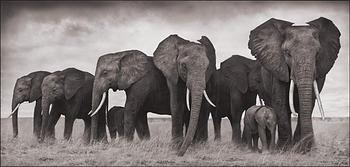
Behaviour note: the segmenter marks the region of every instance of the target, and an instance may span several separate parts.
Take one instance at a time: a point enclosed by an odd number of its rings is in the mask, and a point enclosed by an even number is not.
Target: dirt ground
[[[83,121],[77,120],[74,127],[72,140],[68,142],[63,140],[63,132],[64,118],[61,118],[56,127],[56,140],[54,144],[40,144],[33,138],[32,129],[33,125],[31,118],[21,118],[19,121],[19,135],[18,139],[12,139],[12,128],[11,119],[1,119],[1,166],[14,165],[41,165],[46,166],[53,165],[57,166],[68,165],[89,165],[116,166],[120,165],[125,166],[147,165],[156,166],[182,166],[186,165],[191,166],[225,166],[238,165],[261,166],[281,165],[296,166],[306,165],[319,166],[329,165],[334,166],[349,166],[349,118],[327,119],[325,122],[318,119],[313,120],[313,125],[315,132],[317,146],[314,150],[306,154],[301,154],[290,152],[278,152],[270,154],[262,154],[250,151],[245,148],[239,147],[231,142],[231,128],[228,120],[223,120],[222,125],[222,138],[221,142],[213,142],[213,126],[211,120],[209,123],[209,141],[204,144],[198,144],[191,146],[183,157],[177,157],[174,150],[169,147],[171,135],[171,123],[170,119],[149,119],[149,124],[151,132],[151,139],[147,141],[140,141],[135,133],[134,142],[128,143],[122,140],[117,140],[108,144],[82,145],[80,138],[83,133]],[[295,126],[295,121],[293,121],[293,129]]]

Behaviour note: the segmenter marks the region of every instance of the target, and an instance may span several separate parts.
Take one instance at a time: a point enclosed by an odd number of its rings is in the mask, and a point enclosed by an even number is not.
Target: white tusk
[[[187,87],[186,94],[186,102],[187,108],[190,112],[189,96],[189,93],[190,95],[189,90]]]
[[[206,99],[210,104],[211,105],[214,107],[216,107],[214,103],[210,100],[206,92],[206,90],[204,90],[203,93]]]
[[[298,115],[295,111],[293,99],[294,93],[294,82],[295,81],[291,80],[289,92],[289,103],[290,109],[291,111],[294,116],[298,116]]]
[[[50,104],[49,109],[49,115],[51,113],[52,105],[53,104]]]
[[[322,119],[323,121],[325,118],[324,111],[323,109],[321,100],[320,95],[318,89],[317,83],[315,80],[313,83],[314,88],[314,92],[316,96],[317,101],[319,109]]]
[[[19,107],[21,103],[17,104],[17,105],[14,109],[10,114],[8,117],[9,118],[12,116]]]
[[[103,104],[106,98],[106,92],[104,92],[100,103],[96,110],[92,113],[90,117],[93,117],[96,113],[97,115],[98,110],[99,111]]]
[[[258,94],[258,96],[260,104],[260,106],[264,106],[264,104],[262,100]]]

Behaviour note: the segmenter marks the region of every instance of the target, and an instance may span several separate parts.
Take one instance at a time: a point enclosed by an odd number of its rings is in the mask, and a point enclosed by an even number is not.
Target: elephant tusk
[[[294,116],[298,116],[298,115],[295,111],[293,99],[294,93],[294,82],[292,79],[290,83],[289,96],[289,103],[290,109],[292,113]]]
[[[104,92],[100,103],[96,110],[92,113],[90,117],[93,117],[96,113],[97,115],[97,113],[101,108],[106,98],[106,92]]]
[[[265,106],[264,105],[263,101],[259,95],[258,94],[259,101],[261,106]]]
[[[188,88],[187,87],[186,94],[186,105],[188,110],[190,111],[190,105],[189,102],[190,104],[189,99],[189,95],[190,93]]]
[[[206,90],[204,90],[203,93],[206,99],[209,103],[211,105],[214,107],[216,107],[214,103],[210,100],[206,92]]]
[[[317,101],[319,109],[322,119],[323,120],[325,120],[325,116],[324,111],[323,109],[321,100],[318,88],[317,83],[315,80],[313,83],[314,88],[314,92],[316,96]]]
[[[12,116],[19,107],[21,103],[17,104],[17,105],[14,109],[10,114],[8,117],[9,118]]]
[[[49,115],[51,113],[52,105],[53,104],[50,104],[49,109]]]

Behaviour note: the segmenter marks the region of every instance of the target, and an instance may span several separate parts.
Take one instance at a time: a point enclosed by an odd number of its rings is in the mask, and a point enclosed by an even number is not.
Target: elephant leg
[[[72,134],[73,126],[75,119],[71,118],[68,117],[68,119],[66,116],[65,121],[64,134],[64,138],[65,140],[69,140],[70,139]]]
[[[253,135],[252,133],[253,145],[252,150],[254,151],[258,151],[258,141],[259,137],[258,133],[254,133]]]
[[[185,134],[187,134],[188,126],[189,124],[190,112],[186,110],[185,109],[184,114],[183,121],[184,119],[183,123],[185,126]]]
[[[215,134],[214,141],[221,141],[221,117],[215,116],[212,115],[212,119],[214,127],[214,132]]]
[[[291,119],[289,107],[287,102],[288,100],[288,84],[278,80],[278,79],[274,78],[273,86],[272,103],[272,107],[276,112],[277,121],[278,127],[278,140],[277,145],[279,149],[286,150],[290,148],[291,144],[292,134],[291,123]]]
[[[51,139],[55,139],[55,126],[60,118],[61,115],[59,109],[60,111],[60,107],[57,105],[53,104],[52,107],[49,118],[49,121],[48,126],[46,132],[46,137],[50,138]]]
[[[297,120],[296,128],[295,129],[293,139],[293,145],[297,144],[300,140],[301,139],[301,135],[300,122],[300,117],[298,117]]]
[[[42,118],[41,111],[42,113],[41,104],[41,100],[42,102],[41,98],[37,100],[35,105],[34,112],[33,128],[33,132],[34,136],[38,139],[40,139],[41,130],[42,122]]]
[[[275,137],[276,133],[275,135],[276,131],[276,126],[272,126],[274,127],[269,127],[270,134],[271,138],[270,136],[271,139],[269,145],[269,150],[273,151],[275,148]]]
[[[232,129],[232,140],[234,143],[241,144],[241,117],[243,112],[243,108],[242,104],[241,95],[236,93],[231,93],[231,102],[230,106],[231,118],[230,120]]]
[[[267,151],[268,149],[266,135],[266,131],[264,126],[258,125],[258,131],[259,135],[262,145],[262,151],[263,153]]]
[[[185,93],[186,89],[184,83],[180,82],[176,85],[172,84],[171,81],[167,80],[167,84],[169,89],[170,95],[170,104],[172,123],[172,143],[173,143],[175,147],[180,146],[183,140],[183,116],[185,108],[185,103],[186,97]]]
[[[270,146],[271,140],[271,134],[269,128],[266,128],[265,131],[267,143],[267,146]]]
[[[134,137],[135,128],[137,120],[137,116],[139,112],[141,107],[144,103],[147,96],[149,92],[150,91],[146,89],[141,87],[135,86],[133,86],[126,92],[127,96],[124,113],[124,134],[127,141],[132,141]]]
[[[147,113],[143,114],[145,113],[141,113],[139,114],[138,115],[136,125],[136,131],[141,141],[142,140],[146,140],[150,139],[150,134],[147,118]]]
[[[86,144],[88,144],[90,140],[91,132],[91,119],[85,119],[84,122],[85,127],[84,129],[83,138],[83,142]]]

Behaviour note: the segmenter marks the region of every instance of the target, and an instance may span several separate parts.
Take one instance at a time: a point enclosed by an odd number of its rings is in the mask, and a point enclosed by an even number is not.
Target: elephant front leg
[[[278,128],[278,140],[277,145],[279,149],[286,150],[290,148],[291,144],[292,135],[290,111],[288,107],[288,102],[287,104],[288,96],[288,83],[284,83],[274,78],[275,82],[274,81],[273,85],[272,108],[276,111],[277,120]]]
[[[65,120],[64,135],[64,139],[68,141],[71,137],[72,133],[73,126],[74,122],[75,119],[71,118],[68,117],[68,119],[66,116]]]
[[[220,141],[221,139],[221,118],[217,116],[213,116],[212,114],[212,119],[214,127],[214,132],[215,134],[214,141]]]
[[[184,84],[182,83],[181,85],[181,82],[177,85],[172,84],[169,80],[167,83],[170,93],[170,104],[172,123],[172,142],[175,148],[179,147],[181,144],[183,140],[183,116],[185,108],[185,94],[186,88]]]
[[[136,125],[136,131],[138,135],[141,140],[146,140],[150,139],[150,133],[148,124],[147,119],[147,113],[139,113],[137,118]]]
[[[125,106],[124,115],[124,134],[127,141],[132,141],[134,137],[134,135],[137,118],[138,113],[147,96],[148,92],[148,90],[141,87],[138,87],[134,85],[131,89],[126,92],[127,97]]]
[[[41,111],[42,113],[41,103],[41,99],[39,99],[38,101],[37,99],[34,110],[33,131],[34,136],[39,140],[40,140],[41,136],[40,137],[41,131],[42,122],[42,118]]]

